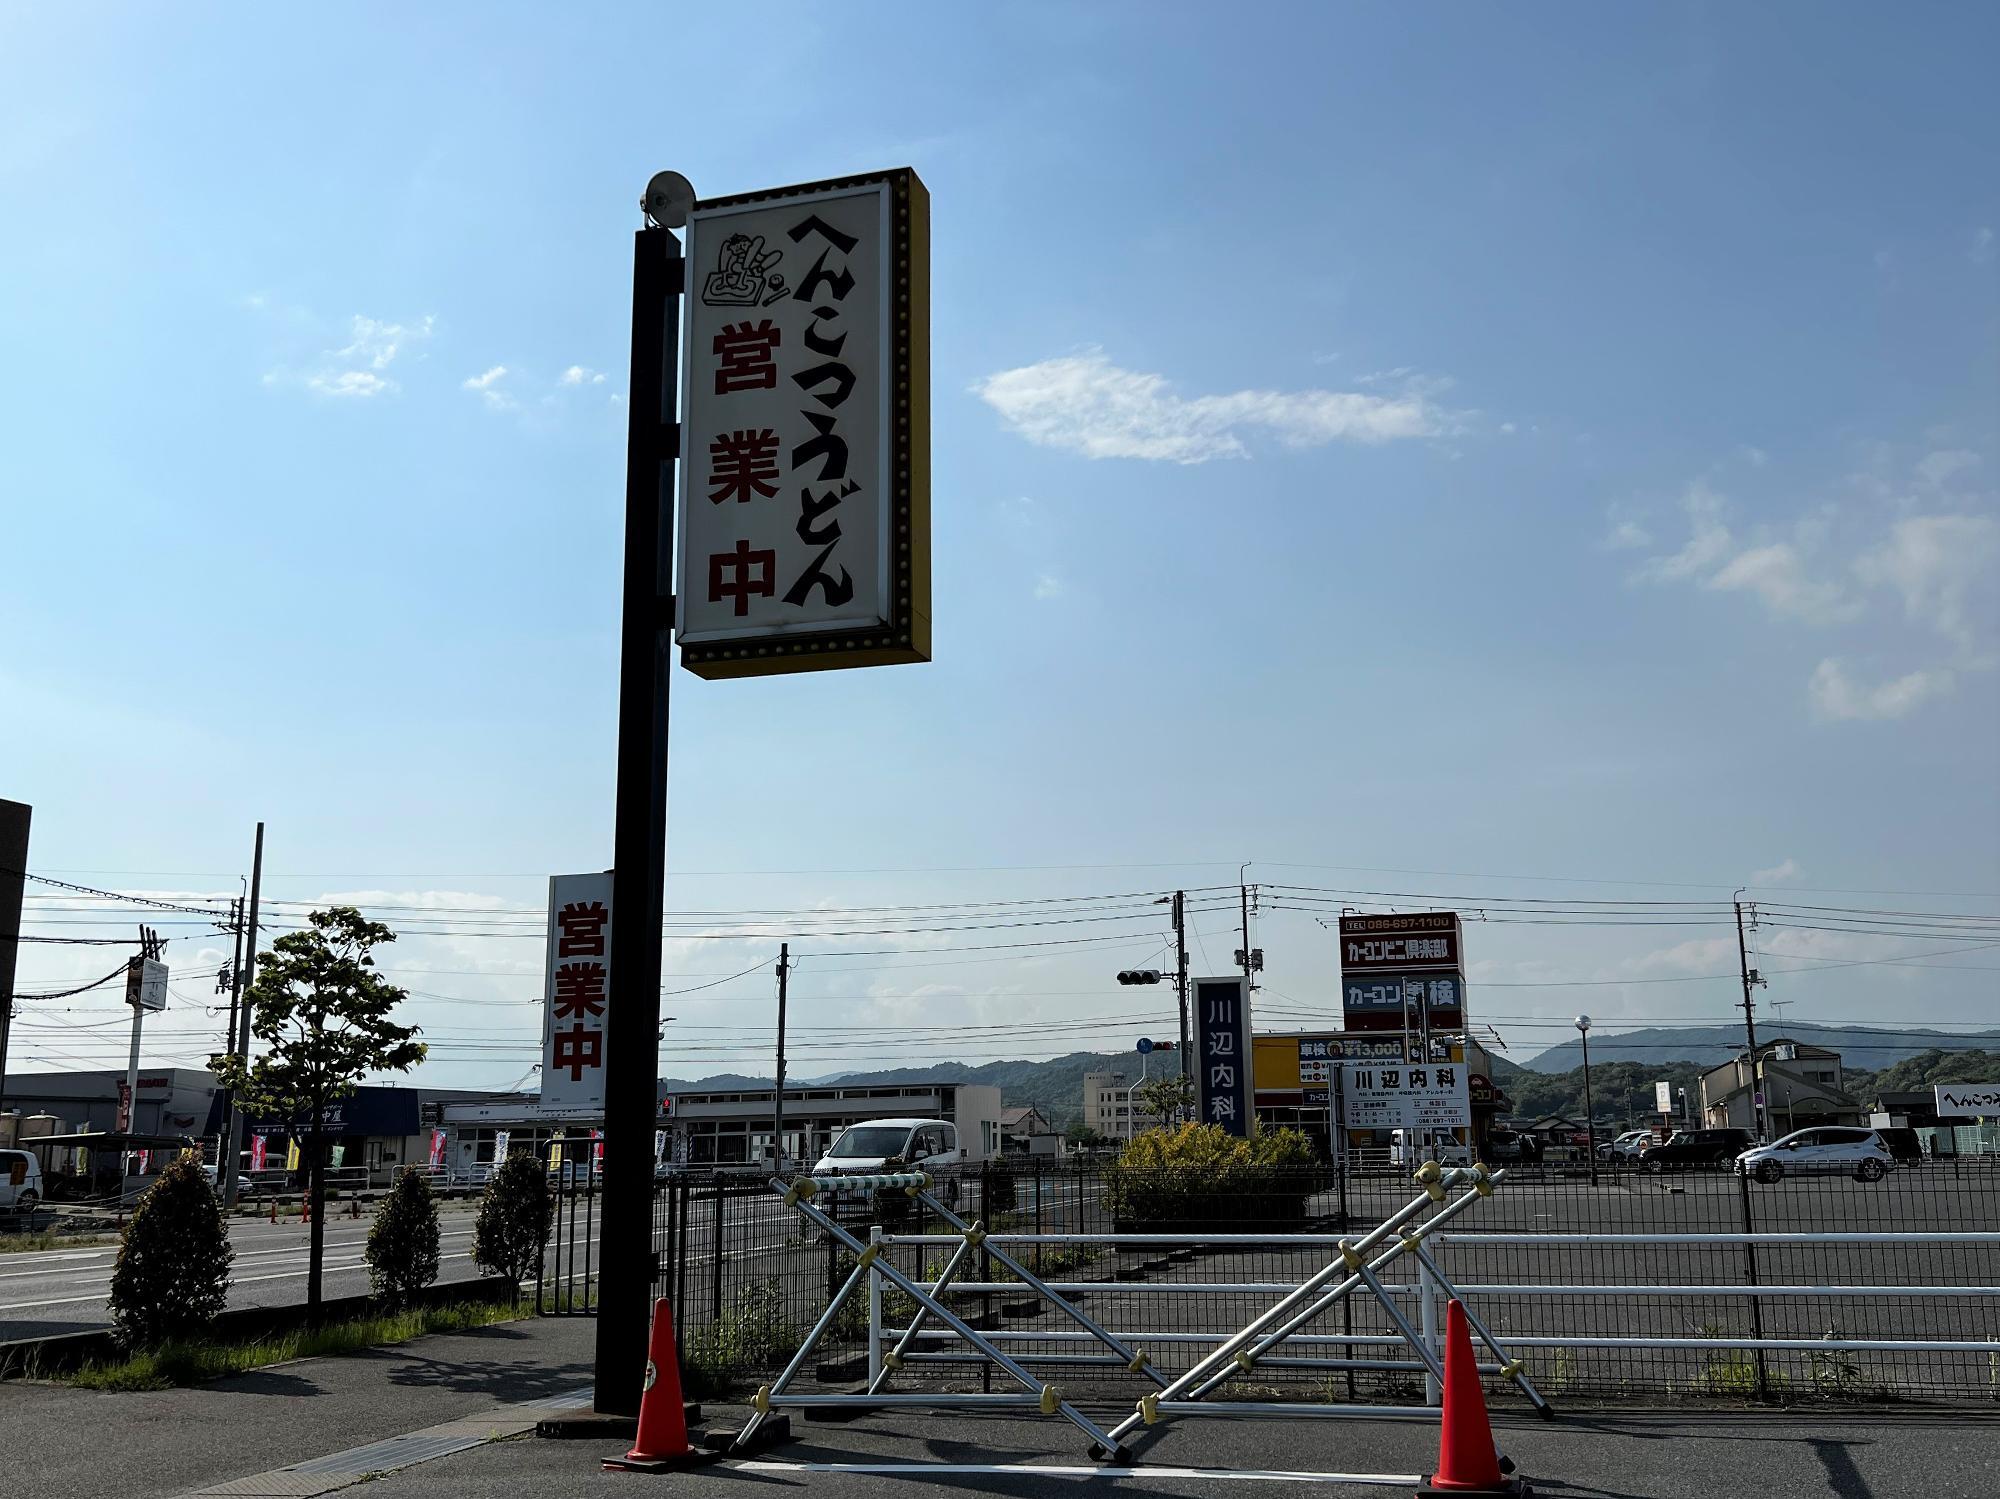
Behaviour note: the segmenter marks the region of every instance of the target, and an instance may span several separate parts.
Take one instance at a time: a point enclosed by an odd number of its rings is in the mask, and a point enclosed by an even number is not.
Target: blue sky
[[[262,817],[279,898],[533,911],[547,872],[608,864],[630,232],[646,177],[671,166],[712,195],[908,163],[934,195],[935,663],[748,683],[675,682],[670,905],[738,931],[743,912],[1075,897],[1257,881],[1480,904],[1512,898],[1720,901],[1748,881],[1766,901],[2000,913],[1996,202],[1988,70],[2000,25],[1978,6],[1459,9],[1159,6],[694,10],[362,7],[313,16],[130,7],[117,30],[48,4],[0,15],[0,509],[0,792],[36,805],[35,869],[118,890],[232,894]],[[1162,1028],[1160,995],[1107,982],[1160,945],[1144,914],[1091,946],[942,957],[1000,931],[820,940],[798,983],[827,1070],[880,1057],[1035,1055]],[[1475,1005],[1524,1056],[1586,1003],[1601,1020],[1726,1016],[1735,939],[1706,908],[1689,928],[1492,924],[1469,935]],[[1993,949],[1797,928],[1757,934],[1772,990],[1799,1018],[1965,1022],[1993,1016]],[[446,1076],[512,1082],[533,1061],[535,939],[410,934],[397,954]],[[712,1071],[769,1025],[761,973],[677,1001],[667,1071]],[[1332,939],[1278,899],[1260,922],[1274,1016],[1336,1002]],[[31,1066],[123,1059],[111,994],[47,1003],[15,1055]],[[772,954],[784,917],[748,938],[670,944],[671,973],[704,984]],[[196,1057],[215,1025],[192,978],[148,1056]],[[24,992],[94,975],[103,954],[42,944],[23,959]],[[1196,969],[1222,970],[1234,945],[1222,911],[1201,917]],[[223,956],[188,932],[169,954],[187,972]]]

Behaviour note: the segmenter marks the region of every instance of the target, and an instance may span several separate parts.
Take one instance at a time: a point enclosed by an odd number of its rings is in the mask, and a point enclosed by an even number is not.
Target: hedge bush
[[[515,1151],[495,1169],[489,1179],[475,1225],[473,1257],[478,1265],[508,1278],[513,1296],[518,1299],[520,1283],[538,1270],[552,1227],[554,1204],[545,1169],[537,1157],[525,1151]]]
[[[435,1198],[425,1177],[412,1165],[400,1170],[390,1192],[377,1207],[365,1247],[373,1293],[387,1308],[396,1309],[409,1305],[417,1293],[436,1279],[440,1265],[440,1235]]]
[[[1160,1232],[1247,1231],[1291,1225],[1303,1219],[1305,1199],[1326,1185],[1309,1139],[1294,1129],[1264,1130],[1246,1140],[1213,1125],[1186,1124],[1146,1131],[1134,1137],[1107,1171],[1106,1201],[1118,1224],[1141,1224]]]

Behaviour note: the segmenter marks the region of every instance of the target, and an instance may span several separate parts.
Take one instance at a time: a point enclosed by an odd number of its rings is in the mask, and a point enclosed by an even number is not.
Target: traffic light
[[[1162,981],[1162,975],[1158,969],[1121,970],[1117,976],[1117,982],[1122,985],[1156,985]]]

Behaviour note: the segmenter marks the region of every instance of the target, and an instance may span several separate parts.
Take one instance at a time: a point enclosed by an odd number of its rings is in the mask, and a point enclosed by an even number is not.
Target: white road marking
[[[100,1292],[93,1295],[30,1301],[0,1305],[0,1312],[16,1311],[30,1308],[74,1304],[105,1300],[104,1293]],[[310,1274],[309,1268],[247,1277],[232,1277],[230,1284],[236,1286],[276,1280],[304,1278]],[[365,1260],[355,1260],[339,1263],[328,1262],[322,1265],[323,1274],[365,1268]]]
[[[1086,1479],[1101,1478],[1131,1478],[1341,1484],[1410,1488],[1425,1481],[1421,1475],[1267,1470],[1226,1470],[1157,1466],[1069,1466],[1026,1464],[958,1464],[915,1462],[893,1463],[826,1463],[745,1461],[728,1465],[748,1472],[828,1473],[867,1475],[904,1475],[914,1477],[939,1475],[1026,1476]]]

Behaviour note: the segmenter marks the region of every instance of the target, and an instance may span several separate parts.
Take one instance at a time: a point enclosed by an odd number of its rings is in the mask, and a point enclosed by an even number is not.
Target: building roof
[[[1035,1104],[1003,1107],[1000,1113],[1000,1122],[1003,1128],[1019,1126],[1034,1120],[1044,1124],[1049,1122]]]

